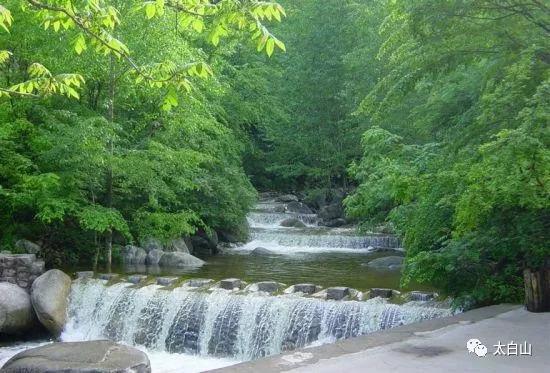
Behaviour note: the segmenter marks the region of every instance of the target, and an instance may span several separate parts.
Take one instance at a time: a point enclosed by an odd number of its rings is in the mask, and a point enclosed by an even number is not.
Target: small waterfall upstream
[[[251,229],[251,241],[239,249],[244,251],[251,250],[257,247],[263,247],[278,253],[287,254],[298,252],[341,252],[361,250],[366,251],[376,249],[398,249],[402,246],[399,238],[393,235],[379,234],[357,235],[354,228],[331,228],[319,226],[320,219],[313,213],[302,213],[288,212],[286,203],[278,202],[272,198],[267,198],[260,201],[252,212],[248,214],[247,219]],[[296,219],[304,224],[303,228],[282,227],[280,223],[289,218]]]
[[[431,306],[423,302],[413,302],[402,305],[391,304],[379,298],[363,301],[328,301],[304,297],[293,294],[274,296],[240,293],[218,289],[209,291],[188,289],[184,287],[168,290],[156,285],[137,287],[129,283],[118,283],[107,287],[105,280],[93,279],[78,279],[73,284],[70,299],[69,322],[62,336],[63,340],[87,340],[105,338],[144,347],[149,351],[161,351],[249,360],[314,344],[326,343],[418,321],[450,315],[450,310]]]

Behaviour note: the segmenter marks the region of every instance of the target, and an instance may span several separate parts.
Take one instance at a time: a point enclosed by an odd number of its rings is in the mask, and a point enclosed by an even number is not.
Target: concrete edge
[[[354,353],[368,349],[402,341],[415,335],[415,333],[432,331],[456,324],[463,323],[474,323],[523,307],[516,304],[501,304],[476,309],[448,317],[423,321],[372,333],[366,335],[316,347],[300,349],[269,357],[241,363],[223,368],[210,371],[219,373],[244,372],[281,372],[316,363],[320,360]]]

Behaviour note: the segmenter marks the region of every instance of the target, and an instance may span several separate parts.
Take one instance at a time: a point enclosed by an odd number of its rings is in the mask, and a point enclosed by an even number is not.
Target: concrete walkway
[[[224,368],[217,372],[312,372],[316,373],[335,372],[425,372],[493,372],[497,373],[510,372],[550,372],[550,313],[535,314],[513,305],[501,305],[482,308],[447,318],[422,322],[339,342],[334,344],[301,350]],[[487,347],[487,355],[480,357],[474,352],[469,353],[466,346],[467,341],[476,338]],[[518,345],[517,356],[494,355],[499,341],[503,345],[502,349],[504,353],[514,352],[514,344]],[[524,343],[531,344],[531,355],[519,355],[520,350],[519,345]],[[512,343],[508,351],[508,343]]]

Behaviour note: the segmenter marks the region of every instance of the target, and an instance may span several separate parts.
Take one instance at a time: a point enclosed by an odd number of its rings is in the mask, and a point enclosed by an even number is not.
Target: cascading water
[[[237,249],[244,251],[249,251],[259,247],[263,247],[277,253],[288,254],[299,252],[343,252],[360,250],[365,251],[375,248],[392,249],[400,249],[401,243],[398,237],[391,235],[374,234],[363,236],[356,235],[354,228],[330,228],[318,226],[319,220],[317,214],[306,214],[287,212],[286,204],[278,202],[274,199],[263,199],[247,217],[251,230],[251,242]],[[306,226],[301,228],[282,227],[280,223],[289,218],[297,219]]]
[[[151,351],[228,357],[239,360],[249,360],[313,344],[326,343],[418,321],[450,315],[450,310],[413,304],[395,305],[378,298],[363,302],[353,301],[328,301],[294,295],[269,296],[258,294],[236,293],[220,289],[209,291],[190,290],[184,287],[166,290],[155,284],[139,288],[123,282],[108,287],[105,280],[87,279],[74,281],[70,298],[69,321],[62,337],[66,341],[106,338],[146,348]]]

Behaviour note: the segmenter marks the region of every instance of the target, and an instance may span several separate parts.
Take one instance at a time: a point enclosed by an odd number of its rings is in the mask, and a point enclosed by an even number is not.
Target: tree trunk
[[[111,53],[110,60],[109,92],[108,107],[108,118],[110,123],[114,124],[115,87],[114,57]],[[109,139],[108,148],[110,157],[106,180],[106,203],[107,207],[112,208],[113,204],[113,171],[112,167],[113,147],[114,147],[112,139]],[[106,260],[107,270],[110,274],[112,266],[112,246],[113,234],[112,229],[108,229],[106,236]]]
[[[524,272],[525,296],[525,304],[528,311],[533,312],[550,312],[550,267],[547,266],[543,268],[534,270],[532,269],[525,269]]]

